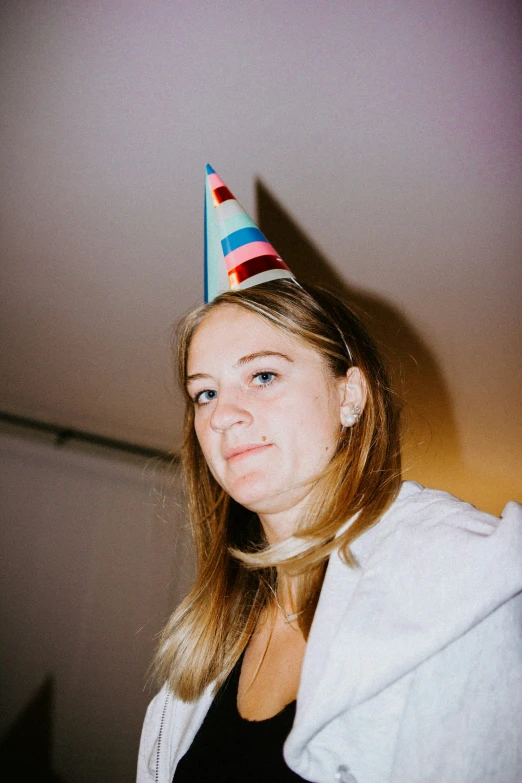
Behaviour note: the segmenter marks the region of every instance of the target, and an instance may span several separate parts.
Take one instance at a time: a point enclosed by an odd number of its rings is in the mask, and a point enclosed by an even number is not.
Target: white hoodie
[[[321,783],[522,783],[522,506],[509,502],[500,520],[446,494],[405,481],[398,498],[378,523],[351,545],[360,567],[347,567],[336,552],[331,556],[307,645],[297,700],[296,718],[283,750],[288,765],[304,779]],[[182,703],[164,686],[149,706],[144,724],[138,763],[138,783],[171,783],[176,765],[190,745],[213,699],[210,687],[196,703]]]

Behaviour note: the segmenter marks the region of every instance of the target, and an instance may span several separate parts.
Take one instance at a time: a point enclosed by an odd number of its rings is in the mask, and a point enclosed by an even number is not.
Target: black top
[[[288,768],[282,754],[283,745],[292,727],[295,715],[296,701],[292,702],[276,715],[266,720],[250,721],[241,717],[237,708],[237,694],[242,661],[242,656],[216,695],[202,724],[186,754],[181,759],[175,771],[172,783],[246,783],[294,783],[305,780]]]

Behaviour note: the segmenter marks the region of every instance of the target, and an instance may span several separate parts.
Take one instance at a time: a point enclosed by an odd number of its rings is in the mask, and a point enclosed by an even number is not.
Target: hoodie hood
[[[413,482],[404,482],[397,499],[377,524],[353,543],[352,550],[360,565],[355,569],[348,568],[336,552],[331,557],[307,647],[302,673],[295,724],[285,746],[285,758],[295,768],[306,769],[307,743],[336,717],[378,694],[475,626],[502,604],[522,590],[522,507],[515,502],[508,503],[500,519],[487,514],[443,492],[426,489]],[[317,660],[323,661],[318,678]]]

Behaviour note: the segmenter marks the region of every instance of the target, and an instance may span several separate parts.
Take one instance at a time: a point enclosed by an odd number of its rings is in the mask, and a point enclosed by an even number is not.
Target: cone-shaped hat
[[[212,301],[218,294],[230,289],[241,289],[278,279],[295,277],[269,242],[238,202],[211,166],[206,165],[205,199],[205,302]]]

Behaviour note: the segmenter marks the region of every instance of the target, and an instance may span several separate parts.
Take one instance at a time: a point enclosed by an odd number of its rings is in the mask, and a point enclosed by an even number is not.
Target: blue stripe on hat
[[[205,230],[204,255],[204,282],[205,302],[212,301],[219,293],[220,270],[225,268],[224,260],[221,252],[211,190],[208,183],[208,178],[205,181],[205,213],[204,226]]]
[[[247,227],[236,231],[223,239],[222,239],[221,243],[225,257],[231,252],[249,243],[258,241],[267,242],[266,238],[260,230],[256,227]]]
[[[205,187],[204,210],[204,302],[208,304],[209,300],[208,269],[208,232],[207,213],[207,209],[206,186]]]

